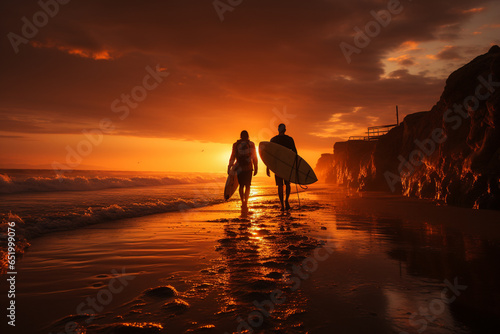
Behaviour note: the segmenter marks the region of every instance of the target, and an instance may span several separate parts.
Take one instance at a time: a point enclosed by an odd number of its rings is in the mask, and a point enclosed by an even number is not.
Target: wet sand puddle
[[[220,297],[220,305],[224,305],[222,313],[233,314],[236,320],[233,325],[235,331],[268,331],[288,333],[303,332],[304,328],[301,319],[306,312],[307,297],[299,291],[299,281],[305,278],[308,270],[315,270],[313,262],[310,268],[302,264],[308,264],[309,257],[321,250],[321,255],[328,254],[324,247],[325,242],[309,236],[310,228],[305,213],[277,215],[260,214],[255,217],[223,221],[225,238],[218,240],[219,244],[217,249],[222,255],[220,262],[209,270],[214,273],[219,273],[219,282],[223,288]],[[301,212],[315,209],[319,206],[303,206]],[[259,207],[268,212],[267,204]]]
[[[245,332],[304,333],[302,319],[306,313],[307,297],[299,290],[300,282],[310,268],[302,265],[315,253],[320,257],[329,256],[323,241],[309,236],[312,223],[307,212],[322,208],[317,202],[301,206],[301,211],[281,214],[274,202],[262,202],[250,208],[250,214],[232,218],[219,218],[206,221],[223,226],[223,237],[217,240],[215,250],[218,256],[210,260],[207,267],[195,273],[176,272],[159,280],[162,284],[142,291],[139,295],[110,312],[97,315],[71,315],[56,322],[48,329],[54,333],[65,332],[64,327],[70,322],[78,323],[77,329],[82,333],[160,333],[207,332],[222,333]],[[315,264],[310,263],[312,270]]]

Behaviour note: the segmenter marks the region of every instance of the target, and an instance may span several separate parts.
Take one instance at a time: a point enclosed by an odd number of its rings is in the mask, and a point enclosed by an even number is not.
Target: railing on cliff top
[[[386,134],[393,128],[397,126],[399,124],[390,124],[392,125],[388,125],[376,126],[368,127],[368,131],[366,132],[367,136],[353,136],[349,137],[349,140],[361,140],[368,141],[377,140],[381,137]]]
[[[385,125],[368,127],[368,131],[366,132],[367,136],[353,136],[349,137],[349,141],[353,140],[357,140],[370,141],[377,140],[381,137],[386,134],[393,128],[399,125],[399,113],[398,106],[396,106],[396,124]]]

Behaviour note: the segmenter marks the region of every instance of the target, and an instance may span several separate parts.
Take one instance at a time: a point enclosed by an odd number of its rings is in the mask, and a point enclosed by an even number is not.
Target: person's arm
[[[270,176],[270,170],[266,165],[266,174],[269,178]],[[275,143],[276,139],[276,136],[272,138],[271,137],[270,142],[271,142]]]
[[[293,147],[292,150],[297,154],[298,154],[295,144],[293,138],[291,138],[291,142]]]
[[[255,145],[254,143],[252,146],[252,160],[254,168],[254,177],[257,174],[258,170],[258,160]]]
[[[235,146],[233,143],[232,152],[229,161],[228,167],[227,170],[228,175],[230,171],[230,170],[234,163],[236,158],[236,153]]]

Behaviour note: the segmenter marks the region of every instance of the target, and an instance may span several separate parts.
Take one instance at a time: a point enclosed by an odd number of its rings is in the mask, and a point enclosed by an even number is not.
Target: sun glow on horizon
[[[216,143],[158,138],[146,138],[126,136],[104,136],[101,145],[89,146],[83,135],[48,135],[44,134],[21,137],[2,138],[6,144],[3,153],[10,159],[4,159],[0,165],[0,168],[29,168],[52,169],[54,161],[70,170],[84,169],[126,171],[191,172],[226,173],[232,148],[232,143]],[[314,167],[317,160],[322,152],[303,150],[298,153]],[[255,142],[259,162],[258,167],[259,176],[265,175],[266,167],[260,158],[258,147],[259,143]]]

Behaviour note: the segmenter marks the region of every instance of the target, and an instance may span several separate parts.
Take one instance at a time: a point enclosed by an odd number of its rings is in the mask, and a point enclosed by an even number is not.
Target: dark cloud
[[[182,0],[168,1],[90,1],[73,1],[59,8],[59,13],[44,26],[32,40],[36,45],[19,45],[20,52],[15,55],[7,37],[1,40],[0,82],[2,129],[25,133],[80,133],[82,129],[97,127],[101,118],[111,118],[118,134],[227,142],[244,126],[257,132],[270,126],[275,115],[271,110],[285,106],[296,117],[289,121],[301,130],[300,139],[310,145],[326,145],[332,140],[316,138],[315,133],[336,113],[353,115],[342,119],[356,126],[370,125],[368,116],[377,117],[382,123],[391,122],[395,103],[408,112],[430,109],[441,93],[444,81],[399,71],[384,79],[383,58],[406,41],[428,41],[457,38],[462,24],[475,14],[470,11],[470,0],[460,0],[402,2],[404,9],[365,47],[347,63],[339,47],[340,42],[353,43],[354,27],[364,28],[373,18],[370,12],[386,9],[388,2],[378,0],[348,1],[316,0],[245,1],[231,12],[226,12],[224,22],[220,21],[211,1],[199,2]],[[121,121],[111,108],[112,102],[141,83],[147,72],[145,68],[158,64],[167,67],[171,75]],[[20,33],[23,15],[30,18],[40,9],[36,2],[2,2],[0,32],[4,37],[10,32]],[[456,59],[461,55],[452,47],[437,54],[438,59]],[[414,59],[409,58],[399,61],[402,66],[413,65]],[[100,55],[109,55],[109,59],[96,60]],[[358,107],[361,117],[351,113]],[[14,114],[24,120],[8,118]],[[476,7],[487,1],[475,1]]]
[[[387,60],[392,61],[397,63],[400,65],[405,67],[414,65],[416,63],[414,57],[406,55],[405,55],[398,57],[394,58],[390,58]]]
[[[450,47],[447,47],[438,53],[436,56],[437,59],[446,60],[453,60],[462,59],[462,58],[459,52],[459,48],[452,46],[448,46]]]
[[[0,138],[11,139],[22,139],[26,138],[25,136],[11,135],[4,135],[0,134]]]

